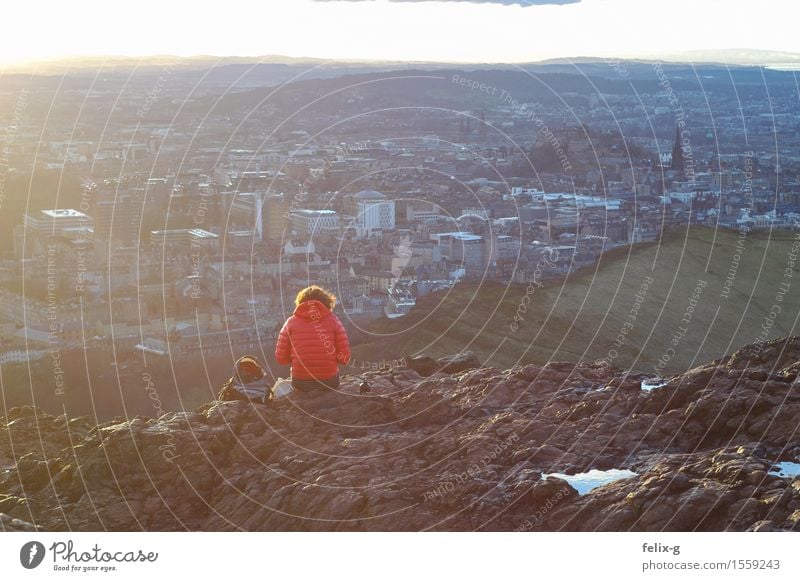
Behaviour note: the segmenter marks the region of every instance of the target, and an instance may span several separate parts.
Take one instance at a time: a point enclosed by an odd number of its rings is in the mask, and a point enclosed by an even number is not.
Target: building
[[[163,248],[171,248],[175,246],[181,246],[188,243],[188,239],[187,230],[183,229],[174,229],[172,230],[159,230],[151,231],[150,236],[150,241],[151,247],[155,250]]]
[[[393,285],[387,289],[387,304],[385,308],[386,317],[393,318],[408,314],[414,308],[416,301],[413,292],[413,281],[395,281]]]
[[[340,231],[340,223],[339,216],[334,210],[320,210],[302,209],[290,213],[290,220],[291,230],[298,236],[305,239],[310,239],[315,236],[330,237],[338,236]]]
[[[397,279],[396,275],[390,271],[380,270],[370,270],[366,269],[359,272],[358,274],[366,279],[367,286],[370,292],[386,292],[394,283]]]
[[[697,191],[681,191],[677,192],[668,192],[667,197],[678,201],[684,204],[688,204],[697,197]]]
[[[487,259],[486,239],[482,236],[464,232],[458,231],[454,232],[435,234],[434,237],[438,239],[442,256],[451,261],[459,263],[466,271],[467,276],[479,275],[484,269]]]
[[[15,349],[0,353],[0,366],[4,365],[26,363],[39,360],[50,354],[50,351],[44,350],[22,349]]]
[[[395,202],[396,226],[404,226],[412,224],[419,224],[436,222],[441,219],[440,208],[436,203],[420,199],[400,199]]]
[[[262,241],[275,240],[280,240],[285,237],[288,225],[287,216],[289,208],[289,202],[283,194],[268,194],[261,200],[260,219],[260,223],[257,221],[256,230],[258,235]]]
[[[681,144],[681,133],[679,127],[676,126],[675,140],[673,145],[671,158],[670,169],[677,172],[682,173],[684,172],[684,156]]]
[[[219,250],[219,241],[220,237],[216,234],[202,229],[196,228],[194,229],[189,229],[188,232],[191,249],[197,251],[202,251],[210,253],[214,253]]]
[[[82,212],[72,209],[52,209],[50,210],[42,210],[33,214],[26,214],[24,217],[24,226],[31,232],[35,232],[39,234],[68,237],[83,228],[92,227],[92,219]]]
[[[233,252],[247,252],[252,251],[254,244],[254,240],[255,232],[248,230],[229,230],[226,235],[227,239],[226,243],[229,250]]]
[[[254,192],[237,192],[230,200],[230,209],[226,216],[231,221],[236,224],[244,225],[258,229],[259,211],[259,207],[261,204],[261,195]]]
[[[210,232],[202,229],[194,229],[176,229],[151,231],[150,236],[150,243],[153,250],[159,251],[168,251],[173,250],[184,251],[188,250],[197,252],[202,251],[215,253],[219,248],[219,235]]]
[[[106,183],[92,189],[91,195],[92,199],[90,211],[93,219],[95,234],[98,240],[106,241],[111,239],[128,244],[135,242],[139,235],[139,227],[142,222],[145,210],[145,200],[146,192],[145,188],[132,188],[114,183]],[[156,204],[148,202],[148,206]]]
[[[382,193],[372,190],[364,190],[345,197],[345,211],[354,217],[354,228],[358,238],[369,238],[375,230],[386,231],[395,229],[395,202],[389,199]]]
[[[283,250],[284,256],[309,256],[315,254],[315,243],[311,240],[304,241],[296,240],[289,240],[284,245]]]
[[[493,262],[499,260],[514,260],[518,258],[521,246],[521,239],[506,235],[494,235],[491,250],[491,261]]]
[[[411,258],[408,265],[410,267],[415,267],[437,263],[441,260],[441,250],[439,245],[434,240],[426,240],[422,241],[415,241],[410,244]]]
[[[70,209],[50,209],[24,215],[22,228],[16,227],[14,239],[15,255],[19,258],[29,257],[35,255],[43,255],[47,250],[47,245],[57,238],[73,242],[83,243],[94,238],[93,222],[91,218],[78,210]],[[23,249],[23,238],[25,243]]]
[[[532,199],[544,199],[544,192],[536,188],[522,187],[515,186],[511,188],[511,194],[513,197],[522,196],[528,196]]]

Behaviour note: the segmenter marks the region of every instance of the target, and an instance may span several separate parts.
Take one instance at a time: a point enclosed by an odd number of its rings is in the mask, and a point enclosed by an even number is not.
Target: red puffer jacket
[[[278,363],[282,365],[291,365],[291,376],[297,379],[330,379],[338,374],[338,364],[346,365],[350,360],[351,355],[349,341],[345,330],[339,319],[325,306],[317,300],[310,300],[300,304],[281,329],[276,345],[275,354]]]

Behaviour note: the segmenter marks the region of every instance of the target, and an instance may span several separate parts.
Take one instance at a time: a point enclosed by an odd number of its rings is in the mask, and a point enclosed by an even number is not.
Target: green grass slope
[[[800,310],[800,258],[789,255],[800,246],[793,233],[751,234],[741,238],[738,232],[693,227],[689,230],[667,235],[659,243],[617,249],[604,255],[596,267],[586,268],[558,282],[539,288],[518,284],[462,283],[449,292],[424,298],[407,317],[374,323],[369,342],[356,347],[354,366],[368,367],[409,354],[445,355],[473,349],[488,365],[504,368],[517,363],[544,363],[551,360],[581,361],[605,358],[617,367],[662,374],[677,373],[730,352],[743,345],[795,334]]]

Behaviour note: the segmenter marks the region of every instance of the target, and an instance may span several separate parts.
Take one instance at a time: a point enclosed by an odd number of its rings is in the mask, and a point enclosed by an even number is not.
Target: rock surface
[[[5,514],[0,513],[0,532],[31,532],[36,531],[36,527],[28,522],[13,518]]]
[[[799,461],[800,385],[797,381],[800,338],[794,337],[744,349],[670,379],[663,388],[641,391],[642,376],[629,375],[602,363],[527,365],[504,370],[483,367],[466,353],[446,360],[424,359],[417,372],[410,366],[366,373],[372,391],[359,395],[360,377],[343,378],[341,393],[296,396],[264,406],[242,402],[213,402],[193,411],[168,413],[158,418],[121,418],[97,426],[87,418],[52,417],[33,408],[13,408],[0,422],[0,530],[268,530],[582,530],[643,531],[800,530],[800,479],[779,478],[769,473],[776,461]],[[580,495],[564,480],[542,475],[629,468],[638,474]]]

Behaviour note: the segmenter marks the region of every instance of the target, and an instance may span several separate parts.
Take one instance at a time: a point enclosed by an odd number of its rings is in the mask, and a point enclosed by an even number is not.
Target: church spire
[[[672,151],[672,156],[670,169],[675,171],[682,172],[684,171],[684,164],[683,151],[681,145],[680,129],[676,124],[675,136],[675,140]]]

